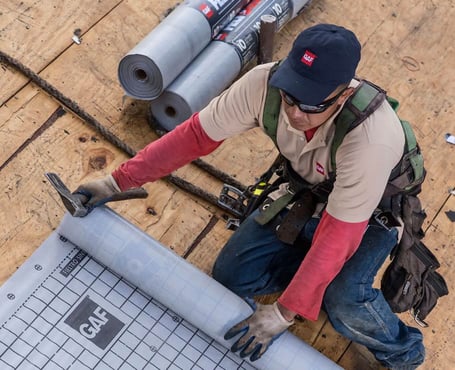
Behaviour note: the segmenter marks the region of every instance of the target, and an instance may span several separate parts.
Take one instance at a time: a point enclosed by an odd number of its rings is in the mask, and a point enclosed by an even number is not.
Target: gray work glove
[[[276,338],[285,332],[295,321],[289,322],[284,318],[276,303],[269,305],[264,305],[256,303],[257,308],[251,316],[235,325],[225,334],[224,339],[228,340],[241,333],[241,337],[231,346],[231,351],[235,352],[240,350],[239,356],[243,358],[250,356],[250,361],[255,361],[260,358]]]
[[[115,194],[121,192],[119,187],[112,175],[109,175],[97,180],[96,180],[80,185],[73,194],[78,194],[82,195],[86,199],[81,199],[83,204],[88,207],[96,207],[104,202]]]

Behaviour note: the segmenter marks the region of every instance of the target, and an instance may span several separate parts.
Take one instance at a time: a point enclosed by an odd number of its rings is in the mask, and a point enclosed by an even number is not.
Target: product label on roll
[[[223,41],[234,46],[242,61],[242,66],[246,65],[257,55],[259,48],[259,40],[260,20],[263,15],[272,15],[276,17],[276,30],[281,29],[290,18],[292,13],[292,4],[290,0],[253,0],[216,36],[215,40]]]
[[[249,0],[188,0],[187,6],[194,8],[203,14],[208,21],[212,31],[212,37],[215,37],[240,11],[243,8],[249,3]]]

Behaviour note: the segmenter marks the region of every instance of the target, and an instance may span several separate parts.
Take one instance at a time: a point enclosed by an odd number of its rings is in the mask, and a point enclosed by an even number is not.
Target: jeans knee
[[[324,304],[334,309],[343,306],[351,304],[354,302],[359,301],[359,295],[353,285],[358,285],[356,284],[349,284],[349,282],[344,281],[340,281],[334,280],[327,288],[324,297]]]
[[[244,285],[246,285],[243,278],[244,274],[241,274],[237,265],[231,261],[227,261],[221,256],[219,256],[214,265],[212,269],[212,277],[221,284],[233,292],[240,296],[244,296],[249,292],[245,292]]]
[[[231,275],[225,265],[218,258],[215,262],[215,263],[212,269],[212,277],[217,281],[223,285],[227,287],[228,284],[230,279],[230,275]]]

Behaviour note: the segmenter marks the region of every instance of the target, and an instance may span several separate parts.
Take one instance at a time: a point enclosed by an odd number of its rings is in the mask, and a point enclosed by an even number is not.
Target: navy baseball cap
[[[321,103],[340,85],[349,82],[354,77],[357,66],[360,60],[361,45],[353,32],[340,26],[329,24],[318,24],[302,31],[296,39],[288,56],[280,65],[270,79],[270,84],[288,93],[302,103],[310,105],[316,105]]]

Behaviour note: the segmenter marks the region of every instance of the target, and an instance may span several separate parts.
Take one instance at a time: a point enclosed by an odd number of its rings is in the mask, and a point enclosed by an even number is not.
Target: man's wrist
[[[107,175],[107,180],[112,188],[115,192],[121,192],[121,190],[112,174],[108,174],[110,175]]]
[[[281,314],[286,321],[291,322],[292,322],[297,314],[297,313],[288,309],[282,305],[278,302],[277,301],[277,306]]]

